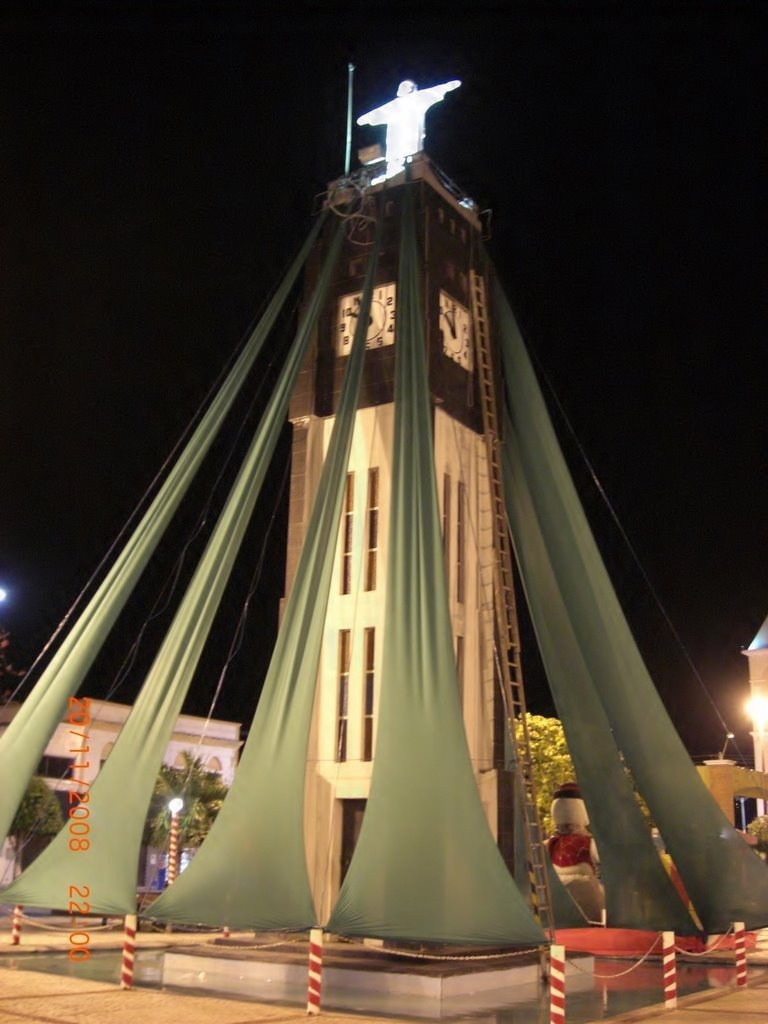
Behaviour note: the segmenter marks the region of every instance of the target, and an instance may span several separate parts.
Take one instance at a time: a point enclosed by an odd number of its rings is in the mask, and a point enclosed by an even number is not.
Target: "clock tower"
[[[382,241],[368,327],[366,359],[349,465],[323,641],[307,767],[305,822],[310,876],[322,919],[332,906],[354,849],[369,789],[375,753],[382,652],[386,641],[384,619],[392,462],[394,361],[397,353],[396,318],[401,211],[406,188],[414,191],[421,259],[424,331],[433,416],[434,460],[460,697],[471,759],[487,819],[505,857],[511,860],[511,782],[504,768],[504,718],[494,666],[494,528],[471,313],[471,274],[488,274],[481,246],[481,225],[476,206],[421,153],[411,158],[401,173],[372,185],[365,170],[331,185],[328,192],[329,225],[319,243],[313,266],[319,266],[338,216],[347,221],[346,237],[331,290],[310,352],[300,374],[290,413],[293,430],[286,588],[289,592],[329,439],[359,309],[364,276],[377,222],[382,220]],[[305,294],[313,291],[315,276],[310,264]]]

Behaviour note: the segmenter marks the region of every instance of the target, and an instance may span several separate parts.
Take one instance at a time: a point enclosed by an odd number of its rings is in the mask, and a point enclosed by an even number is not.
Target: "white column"
[[[755,772],[761,773],[765,773],[765,732],[762,730],[752,732],[754,753]],[[760,797],[757,801],[757,816],[763,816],[766,814],[766,800]]]

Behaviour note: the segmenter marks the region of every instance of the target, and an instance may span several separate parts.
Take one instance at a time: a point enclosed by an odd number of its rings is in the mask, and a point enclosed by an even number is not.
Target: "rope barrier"
[[[200,925],[196,925],[180,924],[176,923],[174,926],[177,933],[186,934],[198,934],[202,935],[217,934],[222,931],[222,926],[216,926],[208,927]],[[175,924],[171,921],[159,921],[148,916],[143,918],[140,914],[140,919],[145,926],[150,925],[150,930],[157,933],[167,931],[167,924]]]
[[[297,945],[306,941],[302,939],[286,939],[274,943],[258,944],[241,944],[239,943],[235,946],[223,947],[219,944],[208,942],[202,943],[199,945],[220,951],[224,948],[229,948],[239,950],[257,951],[277,948],[283,946]]]
[[[27,925],[43,930],[55,932],[72,932],[72,925],[59,926],[49,923],[42,923],[23,913],[20,916]],[[87,922],[87,928],[88,932],[107,930],[118,930],[120,926],[112,924],[102,925],[92,925]]]
[[[538,947],[532,947],[521,950],[492,954],[458,955],[450,955],[432,954],[388,948],[384,949],[367,946],[361,943],[358,947],[371,953],[381,953],[415,959],[438,961],[453,961],[457,962],[505,959],[529,955],[538,953]]]
[[[705,950],[698,952],[685,950],[676,945],[674,950],[683,956],[693,958],[699,958],[704,957],[718,949],[723,942],[734,930],[733,923],[726,932],[720,935],[716,943],[707,946]]]
[[[583,969],[577,963],[568,957],[568,963],[577,970],[584,974],[588,974],[600,980],[608,980],[625,976],[635,970],[646,961],[653,951],[662,933],[660,932],[655,935],[653,942],[650,947],[644,955],[635,963],[625,970],[612,974],[601,974]]]
[[[348,944],[373,955],[382,953],[407,958],[438,961],[454,962],[504,959],[530,955],[538,952],[538,947],[533,947],[526,949],[493,954],[455,955],[432,954],[391,948],[370,947],[361,942],[352,941]],[[262,944],[239,944],[235,948],[239,950],[250,950],[255,951],[266,950],[286,946],[302,944],[306,942],[306,938],[295,938]],[[213,949],[222,950],[222,945],[207,942],[200,944]]]

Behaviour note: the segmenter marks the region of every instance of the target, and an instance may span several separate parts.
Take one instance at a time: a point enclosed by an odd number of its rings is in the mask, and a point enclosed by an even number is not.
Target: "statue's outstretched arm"
[[[461,80],[454,80],[452,81],[441,85],[437,85],[423,91],[420,95],[434,97],[433,102],[440,100],[444,97],[446,93],[459,87],[461,84]]]
[[[455,79],[454,81],[422,90],[415,94],[418,98],[421,107],[425,111],[434,104],[442,100],[447,92],[451,91],[461,85],[461,81]]]
[[[357,124],[361,126],[366,125],[378,125],[387,123],[390,119],[395,107],[396,101],[389,101],[389,102],[362,115],[357,120]]]

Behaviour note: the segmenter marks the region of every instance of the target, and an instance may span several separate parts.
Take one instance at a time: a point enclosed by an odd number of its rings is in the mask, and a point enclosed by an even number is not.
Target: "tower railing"
[[[496,391],[484,275],[473,270],[470,275],[474,349],[477,370],[489,482],[492,529],[495,553],[494,564],[494,601],[495,631],[499,646],[498,662],[510,740],[514,754],[516,783],[515,799],[522,799],[526,834],[527,865],[534,911],[545,931],[553,936],[554,928],[549,891],[545,845],[539,818],[526,711],[515,595],[512,555],[504,499]],[[520,740],[516,730],[517,723],[520,727]]]

